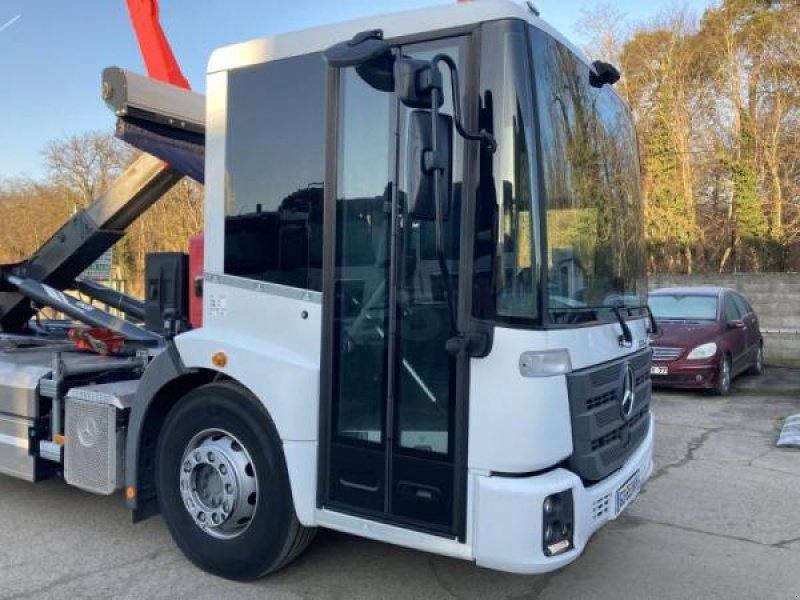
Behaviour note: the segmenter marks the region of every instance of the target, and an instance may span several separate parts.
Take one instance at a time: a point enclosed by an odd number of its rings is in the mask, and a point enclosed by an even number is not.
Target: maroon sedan
[[[743,371],[759,375],[763,369],[763,342],[757,316],[747,300],[735,290],[715,287],[661,288],[649,294],[649,304],[659,327],[659,332],[652,336],[653,360],[651,371],[653,384],[668,387],[712,389],[719,394],[725,394],[729,391],[732,379]]]

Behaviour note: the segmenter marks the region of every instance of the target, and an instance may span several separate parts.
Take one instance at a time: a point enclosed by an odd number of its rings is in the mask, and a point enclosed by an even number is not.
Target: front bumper
[[[643,485],[653,472],[654,421],[651,414],[648,433],[640,446],[618,471],[591,487],[585,487],[580,478],[568,470],[560,468],[538,476],[517,478],[497,476],[476,476],[473,481],[476,487],[474,555],[477,565],[520,574],[533,574],[553,571],[574,561],[582,552],[593,533],[610,520],[616,519],[614,500],[616,490],[638,471]],[[574,501],[574,522],[573,549],[549,558],[542,552],[542,505],[546,496],[571,489]]]
[[[667,387],[691,389],[704,389],[711,388],[716,383],[719,371],[717,361],[715,359],[699,361],[678,360],[662,363],[653,361],[653,367],[667,367],[668,375],[661,375],[651,374],[651,380],[654,387]]]

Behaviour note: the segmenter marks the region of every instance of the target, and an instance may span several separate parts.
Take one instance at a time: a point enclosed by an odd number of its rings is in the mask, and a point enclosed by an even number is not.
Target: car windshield
[[[649,304],[654,316],[658,320],[680,320],[703,321],[713,321],[717,320],[718,302],[717,297],[711,296],[672,294],[649,295]]]

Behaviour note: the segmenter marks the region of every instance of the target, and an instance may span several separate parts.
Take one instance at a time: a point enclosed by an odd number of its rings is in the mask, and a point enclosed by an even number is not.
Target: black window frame
[[[479,126],[496,135],[495,123],[505,115],[498,114],[498,105],[489,106],[486,100],[489,96],[498,103],[503,96],[502,84],[504,80],[502,72],[498,74],[497,63],[491,61],[490,55],[493,48],[502,47],[503,37],[507,35],[519,36],[518,47],[515,53],[521,63],[520,71],[514,73],[512,86],[526,87],[530,103],[527,109],[533,134],[533,147],[527,150],[533,157],[534,165],[530,174],[532,201],[532,232],[537,238],[531,248],[533,265],[532,274],[537,314],[530,317],[503,315],[497,312],[498,290],[496,283],[491,286],[491,303],[487,306],[472,294],[472,317],[477,322],[514,328],[538,330],[546,328],[546,323],[543,318],[544,292],[546,281],[543,267],[546,233],[541,216],[541,196],[542,192],[539,129],[539,121],[535,98],[535,84],[530,51],[530,24],[526,21],[511,19],[483,24],[480,56],[479,103]],[[475,193],[475,209],[469,217],[475,225],[472,243],[473,250],[478,241],[477,223],[479,204],[492,202],[503,203],[503,197],[497,198],[497,184],[498,174],[497,155],[482,148],[479,155],[477,171],[478,181]],[[504,243],[498,236],[492,240],[496,247]],[[499,145],[509,142],[501,137],[497,140]],[[493,263],[492,274],[493,279],[497,265]],[[492,258],[497,259],[497,247]],[[500,185],[502,196],[502,178]]]

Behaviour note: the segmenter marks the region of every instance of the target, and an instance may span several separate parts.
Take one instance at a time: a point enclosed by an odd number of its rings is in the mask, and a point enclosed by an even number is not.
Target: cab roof
[[[528,5],[506,0],[478,0],[457,3],[453,0],[452,4],[438,6],[371,17],[318,27],[240,43],[214,50],[208,63],[208,74],[322,51],[335,44],[350,39],[359,32],[377,29],[383,30],[385,39],[389,39],[472,25],[504,19],[516,19],[525,21],[550,35],[569,47],[591,67],[590,61],[581,50],[576,47],[546,22],[538,17]]]

